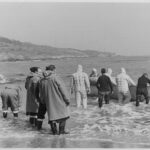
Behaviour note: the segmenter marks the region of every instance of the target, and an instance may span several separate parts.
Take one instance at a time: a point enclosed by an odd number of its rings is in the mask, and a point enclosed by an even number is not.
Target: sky
[[[72,3],[59,2],[55,3],[49,2],[25,2],[12,2],[0,2],[0,36],[18,40],[25,42],[31,42],[37,44],[48,45],[56,47],[65,48],[74,48],[82,50],[88,49],[109,52],[113,52],[120,55],[150,55],[150,3],[110,3],[102,3],[94,2],[88,3],[84,2]]]

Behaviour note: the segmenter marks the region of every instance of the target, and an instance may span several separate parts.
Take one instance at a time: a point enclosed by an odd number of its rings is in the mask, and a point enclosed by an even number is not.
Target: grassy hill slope
[[[48,59],[58,59],[68,57],[81,57],[100,56],[112,56],[115,54],[111,53],[107,53],[90,50],[81,51],[81,50],[70,48],[59,48],[48,46],[42,45],[38,45],[26,42],[22,42],[15,40],[7,39],[9,38],[0,37],[0,61],[10,61],[23,60]]]

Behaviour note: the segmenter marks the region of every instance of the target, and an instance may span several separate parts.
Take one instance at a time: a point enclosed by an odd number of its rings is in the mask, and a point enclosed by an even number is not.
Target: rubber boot
[[[149,98],[146,99],[146,104],[149,104]]]
[[[38,130],[41,130],[42,128],[43,121],[41,121],[37,120],[36,125]]]
[[[3,118],[7,118],[7,112],[3,112]]]
[[[14,117],[18,118],[16,117],[18,117],[18,113],[13,113]]]
[[[139,102],[140,101],[136,100],[136,106],[139,106]]]
[[[37,118],[34,118],[34,124],[36,128],[37,125]]]
[[[66,120],[65,120],[59,123],[59,135],[62,134],[68,134],[70,133],[65,131]]]
[[[34,118],[30,117],[29,120],[30,124],[34,124]]]
[[[105,104],[109,104],[109,100],[107,98],[105,101]]]
[[[57,127],[56,123],[51,122],[50,124],[53,135],[57,135],[58,134],[57,131]]]
[[[98,102],[99,104],[100,109],[101,108],[103,104],[103,102],[101,98],[99,98]]]

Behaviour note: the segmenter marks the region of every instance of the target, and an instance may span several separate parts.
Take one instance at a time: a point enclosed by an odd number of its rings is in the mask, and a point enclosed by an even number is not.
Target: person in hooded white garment
[[[0,76],[0,83],[6,83],[6,79],[1,73]]]
[[[78,67],[77,72],[72,75],[73,79],[72,77],[71,88],[71,92],[72,94],[74,90],[75,94],[75,96],[77,107],[78,108],[80,108],[82,103],[84,109],[85,108],[86,110],[87,106],[87,93],[90,93],[90,84],[88,76],[84,71],[83,73],[82,65],[78,65]]]
[[[121,73],[117,75],[116,82],[117,82],[118,96],[119,103],[124,103],[124,104],[128,103],[131,99],[131,95],[129,89],[129,85],[135,85],[133,86],[137,85],[135,83],[131,78],[126,72],[125,68],[121,68]]]
[[[109,77],[112,83],[112,84],[117,85],[115,77],[112,77],[112,69],[110,68],[108,68],[107,71],[108,72],[104,74]]]

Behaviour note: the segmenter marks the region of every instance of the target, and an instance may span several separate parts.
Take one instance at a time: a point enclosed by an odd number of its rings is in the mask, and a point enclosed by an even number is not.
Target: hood
[[[112,73],[112,69],[110,68],[108,68],[107,73],[109,75],[113,74]]]
[[[46,71],[44,72],[43,73],[44,78],[48,77],[52,74],[54,73],[51,71]]]
[[[40,74],[35,73],[31,72],[30,73],[28,76],[28,78],[33,78],[31,77],[37,76],[41,78],[42,78],[42,75]]]
[[[78,73],[82,73],[83,70],[82,65],[78,65],[77,71]]]
[[[121,73],[126,74],[126,72],[125,68],[122,67],[121,69]]]

